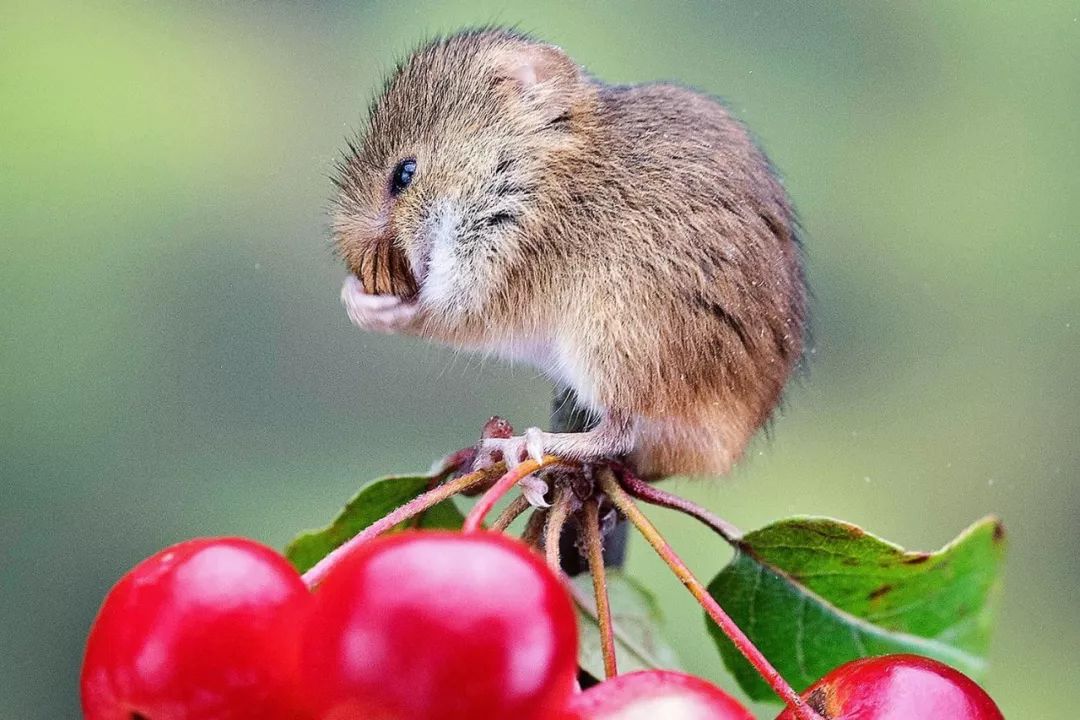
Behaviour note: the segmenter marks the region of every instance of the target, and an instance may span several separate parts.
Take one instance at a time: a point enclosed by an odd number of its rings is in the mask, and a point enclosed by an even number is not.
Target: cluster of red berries
[[[557,575],[527,545],[497,533],[406,532],[364,544],[329,571],[313,593],[283,557],[258,543],[241,539],[200,539],[174,545],[140,563],[112,588],[91,630],[82,673],[82,702],[86,720],[663,720],[754,720],[748,711],[719,689],[695,677],[664,671],[630,673],[577,693],[577,628],[571,600]],[[906,655],[853,662],[834,671],[809,690],[806,697],[827,720],[891,720],[932,717],[938,720],[1002,720],[992,701],[968,678],[936,662]]]

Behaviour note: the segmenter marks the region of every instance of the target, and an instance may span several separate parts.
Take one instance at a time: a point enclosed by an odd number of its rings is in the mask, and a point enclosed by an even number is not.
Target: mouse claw
[[[546,482],[535,476],[530,476],[523,479],[518,483],[523,495],[532,507],[540,509],[550,508],[551,504],[545,498],[549,488]]]
[[[538,427],[530,427],[525,431],[524,438],[526,451],[529,457],[537,463],[542,463],[544,455],[544,433]]]
[[[545,454],[544,449],[547,434],[538,428],[534,427],[528,429],[523,435],[507,437],[483,437],[477,448],[476,460],[473,465],[473,470],[480,470],[489,468],[499,461],[504,462],[508,470],[516,467],[527,459],[531,459],[538,463],[542,463]]]

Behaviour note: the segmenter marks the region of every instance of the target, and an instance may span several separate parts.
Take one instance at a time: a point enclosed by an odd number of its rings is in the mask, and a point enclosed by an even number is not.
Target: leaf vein
[[[807,669],[805,662],[805,650],[804,646],[805,638],[805,618],[806,602],[807,596],[803,594],[797,607],[796,618],[795,653],[797,665],[802,676],[809,682],[813,682],[814,678],[810,674]]]

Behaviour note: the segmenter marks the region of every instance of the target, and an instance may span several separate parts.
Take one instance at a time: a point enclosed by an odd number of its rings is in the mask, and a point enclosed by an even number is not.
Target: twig
[[[606,573],[603,556],[603,541],[600,533],[598,503],[595,497],[587,500],[580,516],[584,522],[584,537],[596,604],[605,676],[608,680],[618,674],[617,668],[614,633],[606,579]]]
[[[615,505],[644,537],[682,583],[698,601],[707,613],[780,698],[792,709],[800,720],[822,720],[818,714],[806,704],[796,691],[792,688],[716,601],[675,552],[651,522],[643,515],[627,492],[619,485],[610,469],[604,468],[600,473],[601,487]]]
[[[417,514],[475,485],[486,481],[492,472],[502,467],[497,466],[492,469],[474,472],[446,482],[418,496],[376,521],[325,556],[302,576],[305,583],[312,588],[319,584],[333,567],[358,546],[387,531]]]
[[[661,668],[661,662],[633,633],[629,632],[613,618],[613,628],[614,634],[622,647],[628,650],[642,660],[646,666],[654,668]],[[584,591],[565,573],[561,576],[576,606],[599,626],[599,617],[595,605],[595,600],[592,594]]]
[[[531,507],[530,503],[524,495],[518,495],[503,511],[492,524],[490,529],[496,531],[505,531],[513,521]]]
[[[644,502],[683,513],[705,524],[730,545],[737,546],[743,535],[735,526],[706,509],[691,501],[660,489],[642,480],[625,467],[619,467],[620,483],[629,494]]]
[[[534,548],[539,549],[540,544],[549,511],[548,509],[537,509],[531,514],[526,523],[526,526],[521,537],[522,541]]]
[[[571,511],[572,491],[564,485],[560,485],[557,489],[555,498],[552,507],[548,510],[547,519],[544,530],[544,545],[545,553],[549,567],[554,571],[558,572],[561,568],[560,541],[563,529]]]

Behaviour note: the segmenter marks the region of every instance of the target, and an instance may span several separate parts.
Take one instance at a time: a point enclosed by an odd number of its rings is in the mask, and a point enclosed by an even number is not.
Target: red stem
[[[497,531],[505,532],[511,523],[531,507],[524,495],[520,495],[512,501],[491,525],[491,529]]]
[[[465,520],[463,527],[463,532],[472,532],[478,530],[482,525],[485,518],[491,511],[496,503],[514,487],[521,480],[544,466],[559,462],[558,458],[549,455],[544,457],[540,463],[530,458],[524,461],[507,472],[488,490],[482,495],[470,511]]]
[[[490,471],[478,471],[446,482],[416,497],[375,522],[329,553],[301,577],[310,589],[316,587],[335,566],[358,546],[391,529],[398,524],[471,487],[486,480]]]
[[[603,554],[603,542],[599,523],[598,502],[594,497],[585,502],[581,517],[583,521],[588,563],[593,584],[604,669],[606,680],[618,675],[612,614],[609,600]]]
[[[456,451],[444,457],[436,463],[431,472],[433,479],[441,481],[453,473],[464,468],[465,464],[470,464],[475,456],[476,451],[474,447],[468,447]]]
[[[767,659],[708,592],[704,585],[696,578],[655,527],[641,512],[625,490],[619,485],[611,471],[607,470],[600,474],[601,487],[616,506],[645,538],[683,584],[699,602],[706,612],[779,697],[791,708],[800,720],[823,720],[783,678]]]
[[[620,475],[620,483],[629,494],[644,502],[683,513],[705,524],[730,545],[737,546],[742,534],[735,526],[706,509],[691,501],[660,489],[642,480],[627,468],[620,466],[618,470]]]

